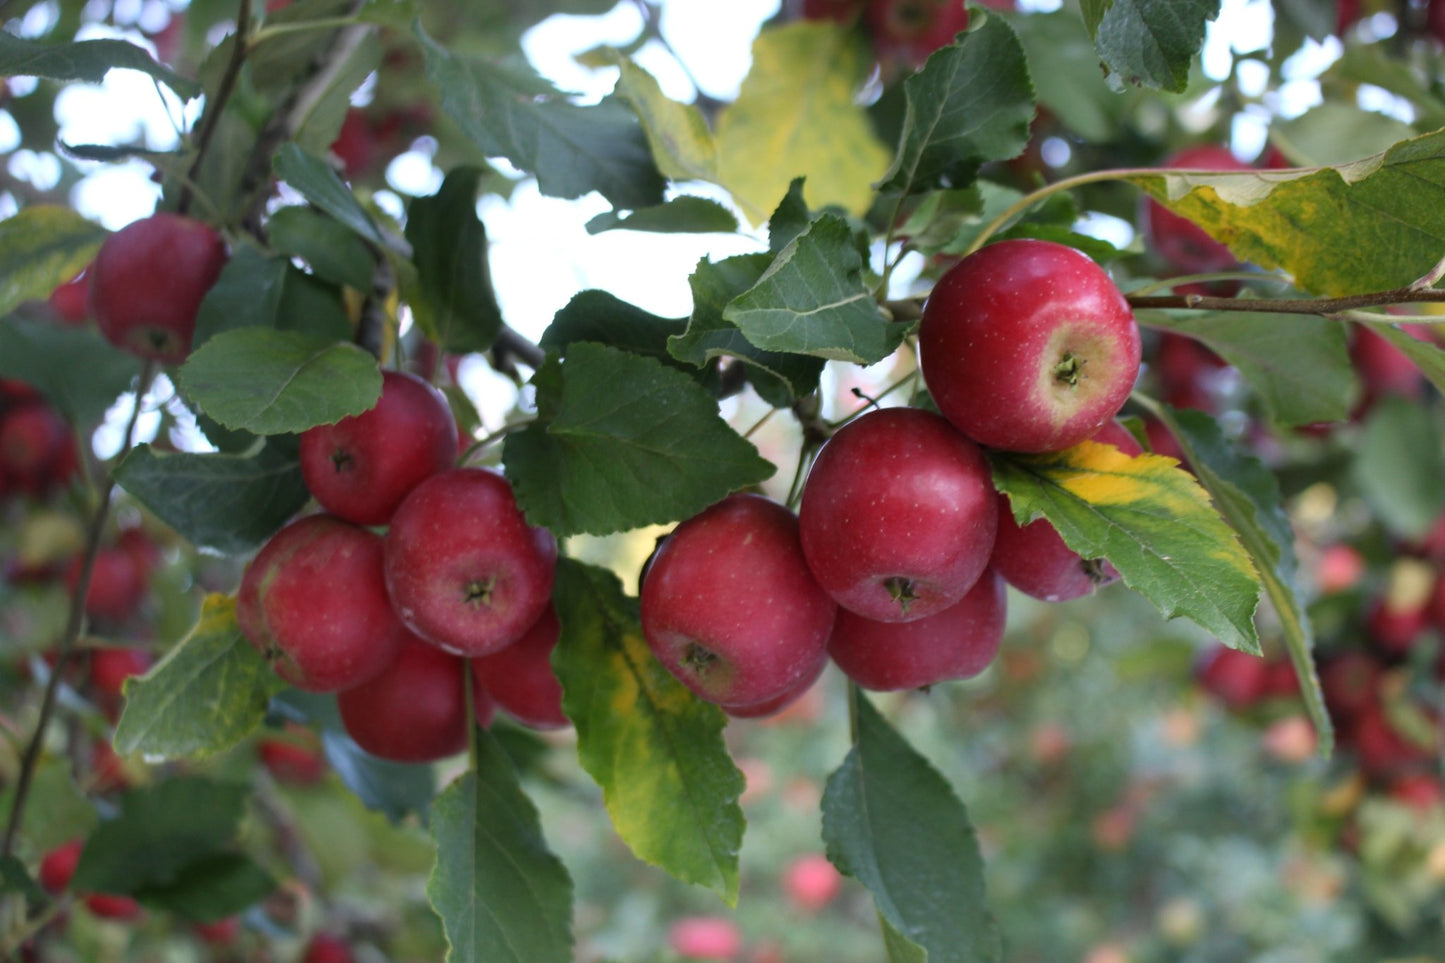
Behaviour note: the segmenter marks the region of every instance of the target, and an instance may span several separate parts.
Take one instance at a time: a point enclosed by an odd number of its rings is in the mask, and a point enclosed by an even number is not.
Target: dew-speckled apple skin
[[[949,680],[971,678],[984,670],[997,654],[1002,638],[1006,614],[1005,585],[997,574],[988,569],[969,592],[954,605],[927,618],[905,623],[880,623],[844,611],[839,614],[828,649],[833,660],[846,675],[863,688],[875,691],[893,691],[925,687]]]
[[[518,640],[541,616],[551,599],[558,545],[548,530],[528,525],[507,480],[497,471],[476,467],[453,468],[424,480],[404,499],[391,518],[386,538],[386,585],[400,620],[417,635],[450,652],[469,658],[493,653]]]
[[[319,503],[331,513],[361,525],[385,525],[404,497],[420,482],[453,466],[458,453],[458,430],[450,408],[442,392],[413,374],[392,370],[382,372],[383,388],[376,404],[363,413],[306,430],[300,435],[299,458],[305,484]]]
[[[664,666],[702,699],[719,704],[751,705],[782,695],[814,669],[826,647],[837,606],[815,581],[803,558],[795,515],[783,506],[757,494],[734,494],[678,525],[659,547],[644,578],[640,595],[641,625],[649,647]]]
[[[1078,250],[1048,241],[1015,239],[991,244],[961,261],[942,276],[926,302],[919,331],[920,362],[924,379],[938,409],[958,429],[983,446],[1017,452],[1057,452],[1087,438],[1118,413],[1136,382],[1141,356],[1139,331],[1130,307],[1106,271]]]
[[[1009,584],[1023,593],[1045,601],[1058,602],[1081,597],[1120,578],[1117,569],[1104,559],[1083,559],[1068,547],[1052,524],[1042,517],[1022,527],[1015,521],[1007,496],[1000,492],[998,531],[990,565]],[[1132,456],[1142,454],[1142,448],[1132,434],[1116,422],[1110,421],[1089,440],[1116,447],[1125,454]]]
[[[844,608],[877,621],[904,621],[922,618],[953,605],[970,589],[986,565],[996,536],[997,505],[989,465],[980,448],[936,414],[912,407],[872,410],[841,428],[819,452],[805,484],[799,510],[800,531],[804,554],[817,581]],[[912,599],[901,603],[894,595],[899,579],[907,581]]]
[[[170,364],[182,362],[190,352],[200,303],[229,259],[224,241],[211,227],[199,221],[169,213],[160,213],[135,221],[106,238],[89,270],[89,309],[104,336],[115,345],[138,356]]]
[[[551,665],[550,658],[560,636],[560,623],[553,606],[549,605],[537,622],[517,641],[490,655],[471,659],[470,663],[475,680],[492,698],[498,707],[526,726],[537,729],[554,729],[569,726],[570,722],[563,710],[563,689]]]
[[[406,632],[389,604],[383,573],[383,542],[375,533],[324,513],[298,519],[272,536],[245,569],[237,596],[236,612],[240,628],[253,645],[271,660],[276,672],[298,688],[319,692],[343,691],[376,677],[393,659]]]

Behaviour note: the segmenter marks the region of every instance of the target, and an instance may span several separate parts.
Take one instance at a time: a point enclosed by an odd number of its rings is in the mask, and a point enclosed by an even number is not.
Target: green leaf
[[[1266,595],[1273,608],[1302,693],[1304,703],[1319,736],[1318,751],[1327,757],[1333,747],[1333,728],[1313,662],[1314,632],[1308,613],[1299,596],[1293,527],[1285,511],[1277,478],[1256,458],[1227,443],[1215,419],[1202,412],[1150,405],[1177,441],[1203,486],[1235,532],[1254,563]]]
[[[125,683],[126,703],[114,737],[115,749],[124,756],[136,753],[167,759],[202,757],[229,750],[250,734],[263,720],[271,696],[286,686],[241,631],[236,620],[234,599],[213,593],[206,598],[196,628],[143,676]]]
[[[0,377],[17,378],[26,381],[38,390],[75,425],[86,430],[99,423],[119,395],[133,388],[141,367],[139,359],[112,346],[92,326],[79,327],[24,320],[13,317],[0,318]]]
[[[619,834],[637,856],[684,881],[708,887],[732,904],[737,901],[744,818],[738,802],[745,781],[729,756],[722,735],[726,716],[716,707],[698,700],[655,659],[641,634],[635,599],[625,596],[616,577],[607,571],[565,559],[559,561],[554,598],[563,632],[553,654],[553,666],[564,688],[564,710],[576,727],[579,761],[602,789],[605,805]]]
[[[646,356],[693,373],[697,372],[696,368],[671,356],[668,351],[669,338],[684,331],[686,321],[660,317],[622,300],[605,291],[592,289],[580,292],[556,314],[538,342],[541,347],[565,355],[567,347],[576,342],[596,342],[620,349],[632,354]]]
[[[1271,421],[1292,426],[1345,420],[1358,400],[1359,384],[1350,360],[1345,326],[1340,322],[1311,316],[1225,312],[1174,317],[1155,312],[1138,312],[1139,323],[1167,329],[1199,340],[1235,367],[1259,396]]]
[[[590,235],[618,229],[662,233],[734,233],[739,229],[737,219],[727,207],[715,201],[702,197],[683,195],[666,201],[660,205],[641,209],[623,215],[615,211],[604,212],[595,216],[587,222],[586,229]]]
[[[1381,154],[1338,167],[1293,171],[1191,172],[1170,168],[1124,175],[1172,211],[1196,223],[1240,258],[1268,269],[1280,268],[1289,273],[1300,288],[1320,296],[1339,296],[1404,287],[1432,270],[1445,248],[1445,130],[1401,142]]]
[[[516,773],[499,742],[484,730],[479,730],[476,769],[463,774],[436,799],[432,808],[432,832],[437,844],[437,860],[426,887],[428,900],[441,918],[449,946],[448,960],[506,963],[568,963],[572,958],[572,882],[564,866],[547,848],[536,810],[519,783]]]
[[[1020,153],[1028,142],[1030,124],[1034,115],[1034,95],[1023,49],[1011,27],[998,16],[986,16],[981,24],[953,44],[932,54],[921,70],[904,81],[906,106],[903,132],[897,152],[878,189],[906,195],[944,188],[961,189],[974,181],[980,166],[987,161],[1008,159]]]
[[[26,823],[24,837],[29,846],[40,852],[46,852],[89,833],[97,823],[98,817],[94,800],[87,798],[75,778],[70,760],[59,754],[41,755],[36,765],[27,800],[31,813],[44,813],[44,818],[34,818]],[[0,812],[9,813],[14,809],[15,787],[12,779],[0,794]]]
[[[217,856],[234,854],[250,789],[246,784],[217,782],[198,777],[174,776],[149,787],[124,793],[119,800],[119,814],[102,824],[88,838],[73,879],[74,889],[131,895],[143,900],[165,892],[198,868],[197,864]]]
[[[1087,441],[1060,452],[1032,455],[992,453],[994,484],[1009,495],[1016,520],[1022,525],[1042,515],[1053,524],[1069,548],[1086,558],[1106,558],[1118,569],[1126,585],[1142,594],[1167,618],[1188,617],[1228,645],[1256,655],[1261,653],[1253,619],[1260,592],[1259,576],[1252,561],[1193,476],[1178,467],[1174,459],[1152,454],[1130,457],[1109,446]]]
[[[108,232],[71,209],[50,205],[37,205],[24,208],[0,222],[0,315],[6,314],[26,300],[47,298],[55,287],[75,276],[90,263]],[[9,35],[0,30],[0,50]]]
[[[1108,80],[1116,90],[1127,84],[1181,92],[1187,87],[1190,65],[1204,44],[1207,23],[1219,16],[1220,0],[1087,0],[1085,17],[1099,54],[1110,73]]]
[[[363,291],[370,291],[376,264],[372,255],[364,242],[341,222],[309,206],[291,205],[273,212],[265,225],[271,246],[287,256],[302,258],[318,277]]]
[[[1422,373],[1439,390],[1445,393],[1445,352],[1431,342],[1417,338],[1394,323],[1372,323],[1368,327],[1407,355],[1420,369]]]
[[[673,180],[694,180],[717,181],[717,149],[706,121],[696,107],[671,100],[664,95],[656,79],[628,58],[614,53],[611,58],[621,71],[614,93],[630,105],[641,122],[652,156],[662,174]]]
[[[875,61],[860,36],[833,22],[800,21],[782,26],[763,28],[752,46],[752,66],[735,101],[721,112],[716,127],[719,182],[730,191],[750,220],[761,223],[795,177],[806,177],[806,193],[812,209],[836,205],[854,214],[863,215],[874,201],[870,183],[888,167],[887,151],[874,134],[857,96]]]
[[[886,321],[862,279],[863,262],[846,220],[826,213],[782,250],[752,288],[732,300],[723,310],[723,318],[737,327],[749,343],[765,350],[871,365],[895,352],[909,329],[907,325]]]
[[[176,375],[187,397],[223,426],[263,434],[298,432],[368,410],[376,403],[381,391],[381,375],[374,358],[356,345],[315,339],[297,333],[263,328],[248,328],[217,334],[195,351]]]
[[[455,54],[433,41],[417,26],[417,32],[425,54],[427,78],[438,91],[443,109],[486,156],[503,156],[518,167],[535,175],[542,194],[571,199],[597,190],[616,207],[628,209],[646,208],[662,202],[665,180],[653,162],[646,137],[637,117],[622,101],[612,96],[591,107],[572,103],[524,62],[515,58],[499,64]]]
[[[258,902],[277,888],[277,882],[249,857],[241,853],[227,852],[203,856],[190,862],[180,869],[171,880],[147,886],[135,892],[135,897],[148,906],[176,914],[193,922],[211,922],[235,915]]]
[[[0,893],[14,893],[23,897],[27,905],[33,908],[42,905],[48,898],[46,893],[30,875],[23,862],[13,855],[0,856]]]
[[[1003,959],[1001,937],[986,901],[983,860],[965,808],[943,776],[877,713],[872,704],[853,688],[850,695],[856,700],[857,740],[840,767],[828,778],[822,803],[824,839],[829,859],[844,873],[858,879],[872,893],[880,916],[884,919],[890,959],[917,961],[921,947],[930,963],[994,963]]]
[[[436,194],[416,199],[410,204],[405,234],[411,244],[419,282],[412,305],[425,332],[448,351],[461,354],[489,349],[503,321],[494,293],[489,268],[486,231],[476,212],[478,184],[483,173],[480,168],[462,166],[449,171]]]
[[[165,84],[185,101],[198,96],[202,91],[198,84],[175,73],[155,60],[145,49],[123,40],[100,39],[63,43],[54,43],[28,40],[0,30],[0,76],[33,76],[52,80],[100,83],[111,68],[132,69],[144,72]]]
[[[763,377],[754,382],[762,393],[768,384],[777,384],[780,390],[764,392],[764,398],[773,406],[786,407],[794,398],[803,396],[816,389],[824,364],[823,359],[764,350],[750,343],[738,328],[724,317],[724,309],[738,296],[755,286],[773,260],[766,254],[734,255],[716,263],[702,259],[690,278],[694,307],[685,331],[669,339],[668,350],[676,358],[701,367],[715,357],[737,358]]]
[[[729,493],[768,478],[775,468],[723,421],[711,396],[686,375],[653,360],[592,342],[573,343],[553,376],[537,372],[539,421],[506,438],[503,457],[519,501],[532,524],[545,526],[560,538],[578,533],[603,534],[688,517]]]
[[[1046,107],[1059,122],[1088,141],[1107,142],[1116,137],[1122,115],[1127,111],[1127,101],[1108,88],[1089,33],[1083,29],[1075,12],[1065,8],[1048,13],[1036,13],[1011,20],[1030,63],[1044,66],[1031,74],[1040,106]]]
[[[286,142],[276,153],[273,166],[277,177],[287,183],[307,200],[368,241],[383,249],[392,247],[376,224],[332,167],[327,162],[308,153],[294,142]]]
[[[1442,456],[1440,431],[1429,409],[1415,402],[1399,397],[1386,397],[1377,402],[1366,418],[1356,456],[1352,462],[1353,476],[1367,501],[1390,532],[1405,539],[1420,539],[1427,533],[1445,508],[1445,460]]]
[[[1327,101],[1298,116],[1270,124],[1270,141],[1296,166],[1314,167],[1348,163],[1367,155],[1385,151],[1398,142],[1411,138],[1417,133],[1410,125],[1392,117],[1350,104]]]
[[[268,257],[250,246],[237,249],[203,299],[197,317],[194,344],[198,349],[217,333],[249,327],[270,327],[297,332],[328,340],[346,340],[352,336],[352,325],[341,303],[338,289],[298,270],[285,256]],[[348,242],[361,245],[354,235],[342,229]],[[339,227],[334,220],[326,219],[329,224]]]
[[[812,223],[811,213],[803,194],[804,178],[798,177],[790,182],[787,192],[774,210],[768,221],[769,253],[775,257],[800,235],[808,230]]]
[[[302,477],[295,447],[268,442],[258,451],[248,454],[157,452],[147,444],[133,449],[113,471],[117,483],[157,516],[198,547],[230,555],[243,555],[257,548],[311,499]]]

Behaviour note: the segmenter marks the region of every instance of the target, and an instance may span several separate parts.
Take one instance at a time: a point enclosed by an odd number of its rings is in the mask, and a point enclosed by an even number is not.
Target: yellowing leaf
[[[1245,261],[1290,272],[1298,286],[1320,296],[1335,296],[1402,287],[1427,273],[1445,253],[1445,130],[1398,143],[1385,152],[1348,164],[1311,170],[1222,172],[1160,170],[1127,177],[1174,212],[1193,220]]]
[[[721,114],[717,128],[719,182],[730,191],[753,223],[761,223],[786,192],[793,177],[806,176],[805,193],[810,208],[838,205],[855,214],[865,213],[873,198],[872,184],[889,167],[890,154],[876,138],[855,96],[871,65],[871,57],[857,38],[834,23],[800,22],[762,31],[752,47],[753,64],[736,101]]]
[[[1260,581],[1253,562],[1196,479],[1171,458],[1150,454],[1131,457],[1110,446],[1087,441],[1061,452],[1032,455],[997,453],[993,455],[994,482],[1009,495],[1016,520],[1022,523],[1044,516],[1054,525],[1068,546],[1085,558],[1105,557],[1119,570],[1126,585],[1148,598],[1166,618],[1188,617],[1230,646],[1257,654],[1260,648],[1252,619],[1260,596]]]
[[[717,148],[705,120],[696,108],[667,98],[654,77],[629,59],[618,55],[615,62],[621,71],[615,93],[626,100],[637,114],[658,169],[670,179],[717,181]]]

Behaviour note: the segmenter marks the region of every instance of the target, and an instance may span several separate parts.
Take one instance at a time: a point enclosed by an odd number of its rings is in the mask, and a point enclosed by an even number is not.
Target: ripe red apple
[[[491,469],[463,467],[436,474],[417,485],[394,512],[386,538],[386,584],[397,613],[408,628],[434,644],[466,658],[487,655],[514,643],[541,617],[550,599],[556,564],[556,540],[546,529],[529,527],[506,478]]]
[[[668,940],[672,951],[684,959],[727,961],[735,959],[742,948],[742,938],[737,926],[733,921],[725,917],[703,916],[689,916],[675,921],[669,929]]]
[[[83,324],[89,317],[89,272],[83,272],[74,278],[57,286],[48,297],[48,304],[56,318],[66,324],[73,325]]]
[[[1151,362],[1160,382],[1161,395],[1168,404],[1176,408],[1191,408],[1218,414],[1237,378],[1237,372],[1209,348],[1192,338],[1166,331],[1160,337]]]
[[[1268,681],[1268,663],[1262,658],[1217,644],[1204,658],[1196,671],[1196,679],[1202,687],[1233,709],[1242,709],[1256,704],[1264,697]]]
[[[952,43],[957,34],[968,28],[969,15],[962,0],[869,0],[864,13],[865,20],[873,39],[875,50],[880,60],[896,60],[910,66],[919,66],[936,50]]]
[[[194,924],[193,930],[198,938],[207,945],[220,947],[229,946],[235,943],[240,934],[241,926],[241,919],[235,915],[210,922]]]
[[[10,481],[11,486],[28,494],[41,494],[49,484],[56,465],[69,441],[69,428],[65,420],[44,401],[36,399],[7,406],[0,414],[0,469]]]
[[[819,651],[814,667],[801,675],[796,682],[777,695],[761,702],[742,705],[722,703],[721,708],[730,716],[736,718],[763,719],[775,716],[797,703],[820,679],[829,662],[826,648]]]
[[[90,680],[95,700],[105,714],[113,719],[118,716],[123,700],[122,688],[126,679],[144,674],[152,666],[154,659],[148,650],[132,647],[117,648],[99,648],[92,650],[90,658]]]
[[[383,387],[377,403],[366,412],[307,430],[300,435],[300,463],[306,486],[328,512],[352,522],[368,526],[385,524],[405,496],[422,480],[450,468],[457,457],[457,431],[451,409],[442,393],[416,376],[399,370],[383,371]]]
[[[785,893],[794,906],[806,913],[815,913],[826,907],[837,897],[842,887],[842,875],[822,853],[812,853],[795,858],[784,867],[782,880]]]
[[[1397,730],[1390,720],[1383,706],[1377,703],[1369,706],[1358,716],[1351,731],[1351,740],[1362,769],[1369,775],[1376,778],[1397,775],[1405,771],[1422,768],[1434,761],[1439,747],[1422,745]]]
[[[642,630],[651,650],[669,671],[701,698],[718,704],[750,705],[779,697],[815,668],[831,629],[837,608],[808,570],[799,540],[797,519],[787,508],[761,496],[736,493],[678,525],[657,549],[642,581],[640,600]]]
[[[97,549],[84,604],[87,615],[98,620],[113,624],[123,623],[136,613],[144,599],[148,586],[147,574],[137,565],[134,555],[121,547],[112,545]],[[66,584],[73,593],[78,587],[83,560],[79,555],[72,559],[65,573]]]
[[[1134,386],[1141,358],[1139,332],[1130,307],[1106,271],[1078,250],[1048,241],[1015,238],[991,244],[964,259],[941,277],[925,304],[918,338],[924,379],[940,411],[958,429],[982,445],[1011,451],[1040,452],[1063,450],[1087,438],[1117,414]]]
[[[549,604],[542,616],[518,641],[490,655],[471,659],[470,664],[475,680],[491,697],[497,706],[525,725],[538,729],[562,728],[571,724],[562,709],[563,689],[552,668],[550,658],[560,636],[561,627],[553,606]]]
[[[1426,32],[1439,42],[1445,43],[1445,3],[1440,0],[1428,0],[1425,21]]]
[[[1390,785],[1390,797],[1420,810],[1427,810],[1445,804],[1445,788],[1438,774],[1420,772],[1402,775]]]
[[[319,739],[313,731],[299,726],[288,727],[288,738],[264,738],[257,743],[257,753],[261,762],[279,783],[294,785],[311,785],[320,781],[325,775],[327,767],[321,748]]]
[[[875,621],[841,609],[828,646],[833,662],[860,687],[876,691],[892,691],[927,687],[947,680],[971,678],[984,670],[997,654],[1003,634],[1006,611],[1005,584],[997,574],[987,569],[963,598],[954,605],[923,619],[900,623]]]
[[[80,860],[84,844],[83,840],[75,839],[48,852],[42,859],[37,876],[41,887],[51,894],[58,894],[68,889]],[[144,912],[137,902],[129,897],[109,894],[90,893],[83,896],[83,901],[89,910],[98,917],[120,920],[136,919]]]
[[[379,535],[324,513],[301,518],[276,533],[245,568],[237,597],[237,616],[241,629],[284,679],[302,689],[320,692],[340,691],[362,683],[380,674],[393,659],[406,632],[390,605],[385,583],[383,541]]]
[[[1365,325],[1355,325],[1349,351],[1351,362],[1360,376],[1364,392],[1356,413],[1366,411],[1383,396],[1398,396],[1418,400],[1422,398],[1426,387],[1426,381],[1418,366],[1399,348]],[[1406,325],[1402,328],[1417,339],[1428,343],[1431,339],[1429,333],[1418,325]]]
[[[1052,524],[1042,517],[1022,527],[1015,521],[1007,495],[998,493],[999,515],[997,536],[989,564],[1012,586],[1028,595],[1047,601],[1063,601],[1080,597],[1119,578],[1119,572],[1104,559],[1083,559],[1068,547]],[[1116,447],[1119,451],[1132,456],[1142,454],[1142,448],[1132,434],[1116,422],[1110,421],[1089,440]]]
[[[1362,650],[1353,650],[1323,660],[1319,673],[1321,687],[1327,707],[1338,724],[1347,726],[1366,709],[1378,701],[1383,671],[1380,663],[1375,656]]]
[[[1149,244],[1165,262],[1181,274],[1201,274],[1227,271],[1238,266],[1239,262],[1228,248],[1191,221],[1170,211],[1150,198],[1146,203],[1145,226]],[[1207,144],[1183,149],[1171,155],[1162,162],[1161,167],[1171,169],[1196,169],[1216,171],[1249,170],[1249,166],[1235,157],[1226,146]]]
[[[803,551],[818,583],[843,607],[873,620],[894,622],[922,618],[953,605],[970,589],[988,562],[997,526],[997,504],[988,463],[978,446],[952,428],[943,418],[921,409],[893,408],[870,411],[840,429],[821,450],[811,469],[802,494],[799,519]]]
[[[337,703],[345,729],[361,748],[380,758],[401,762],[429,762],[459,753],[467,746],[466,685],[471,677],[465,660],[409,634],[394,659],[378,677],[338,694]],[[483,726],[490,724],[494,709],[489,696],[473,684],[476,720]]]
[[[302,957],[301,963],[354,963],[355,957],[346,941],[337,936],[323,933],[314,936],[308,944]]]
[[[90,310],[108,341],[136,355],[171,365],[183,361],[190,351],[199,305],[227,262],[226,246],[220,235],[204,223],[170,213],[158,213],[131,223],[105,239],[90,269]]]

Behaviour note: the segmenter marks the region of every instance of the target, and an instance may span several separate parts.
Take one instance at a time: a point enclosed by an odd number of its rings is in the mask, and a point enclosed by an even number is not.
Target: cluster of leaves
[[[1026,196],[1001,165],[1025,151],[1041,105],[1080,148],[1104,149],[1135,87],[1183,91],[1218,3],[1085,3],[1077,14],[976,15],[971,30],[863,107],[872,64],[856,34],[841,24],[797,21],[766,25],[737,98],[711,115],[666,97],[656,79],[622,51],[602,57],[619,72],[612,95],[581,105],[504,48],[533,20],[513,21],[482,50],[436,40],[490,12],[420,11],[405,3],[302,0],[260,17],[243,1],[237,29],[185,78],[125,42],[32,40],[0,32],[0,74],[94,81],[113,68],[142,69],[183,99],[207,96],[196,134],[175,154],[154,157],[171,206],[200,211],[228,232],[235,253],[201,308],[193,353],[170,379],[216,452],[170,452],[142,444],[108,469],[125,493],[201,550],[243,558],[307,503],[293,436],[369,408],[381,389],[374,351],[395,354],[401,304],[423,339],[449,355],[489,352],[499,369],[518,356],[534,369],[535,412],[507,435],[499,457],[530,520],[566,539],[677,521],[778,471],[718,413],[719,398],[747,386],[769,405],[810,417],[827,364],[871,365],[907,349],[917,302],[889,288],[905,253],[957,257],[998,236],[1038,236],[1081,245],[1142,285],[1148,259],[1074,232],[1079,209],[1103,183],[1126,184],[1203,226],[1240,256],[1317,298],[1372,294],[1365,305],[1404,301],[1441,256],[1445,214],[1429,195],[1445,177],[1445,133],[1400,136],[1365,161],[1267,172],[1087,171]],[[1185,616],[1230,646],[1258,653],[1262,626],[1289,649],[1323,745],[1331,732],[1310,661],[1313,638],[1278,480],[1213,420],[1140,399],[1176,439],[1193,472],[1153,454],[1130,460],[1090,445],[1047,456],[994,455],[995,478],[1020,519],[1046,516],[1082,555],[1106,557],[1166,617]],[[637,856],[731,901],[737,899],[743,778],[723,745],[723,713],[692,698],[647,654],[633,600],[610,571],[564,559],[556,591],[563,633],[555,659],[582,766],[598,784],[617,832]],[[874,893],[891,959],[993,960],[1002,950],[985,901],[978,848],[962,803],[930,764],[861,695],[853,701],[856,740],[824,792],[822,829],[831,860]],[[348,784],[397,815],[428,799],[439,858],[428,889],[457,959],[565,960],[571,954],[571,886],[500,743],[481,737],[471,769],[431,801],[432,776],[335,751]],[[601,290],[582,292],[557,315],[535,351],[508,327],[491,289],[478,193],[508,187],[489,162],[499,158],[534,177],[543,194],[567,199],[597,193],[613,206],[587,229],[706,233],[767,227],[765,248],[695,266],[689,316],[664,319]],[[63,206],[29,204],[0,225],[0,376],[29,380],[85,431],[132,382],[137,366],[91,333],[41,326],[25,309],[89,262],[104,231]],[[194,631],[130,690],[115,739],[119,751],[170,760],[222,753],[247,736],[287,698],[236,627],[229,599],[211,596]],[[1201,340],[1240,370],[1270,425],[1288,427],[1346,418],[1356,393],[1342,321],[1303,306],[1293,314],[1140,312],[1141,323]],[[356,88],[396,50],[421,69],[402,73],[439,107],[449,149],[442,187],[393,218],[326,160]],[[1445,352],[1407,336],[1386,316],[1353,314],[1407,352],[1438,387],[1445,387]],[[1097,51],[1070,68],[1057,71],[1059,45]],[[125,156],[124,145],[70,146],[78,157]],[[1386,73],[1363,55],[1347,60],[1357,79]],[[174,899],[135,880],[134,893],[171,909]],[[736,208],[687,190],[701,183],[723,189]],[[301,705],[294,712],[326,728],[327,707]],[[1423,83],[1401,94],[1428,107],[1433,88]],[[479,420],[464,394],[453,393],[465,424]]]

